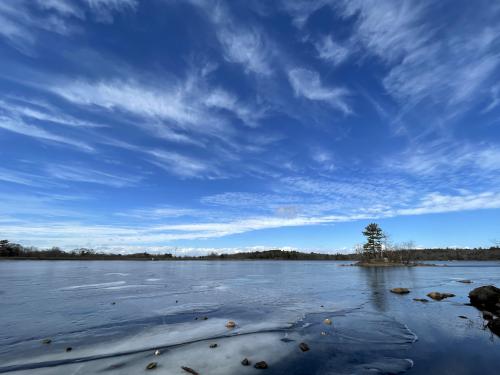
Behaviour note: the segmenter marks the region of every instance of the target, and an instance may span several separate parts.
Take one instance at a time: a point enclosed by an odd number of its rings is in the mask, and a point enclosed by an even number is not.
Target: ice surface
[[[491,268],[488,275],[471,267],[466,268],[370,269],[339,267],[339,262],[46,262],[0,262],[0,304],[3,325],[0,330],[0,373],[37,374],[142,374],[150,361],[159,362],[155,374],[185,374],[180,366],[188,366],[203,374],[243,374],[257,371],[252,366],[244,367],[240,362],[245,357],[254,362],[264,360],[270,365],[267,374],[364,374],[405,372],[415,364],[412,372],[418,371],[421,364],[411,353],[412,348],[418,347],[416,332],[429,342],[442,342],[443,332],[453,332],[454,338],[484,337],[480,317],[463,304],[470,287],[454,280],[465,278],[493,283],[500,278],[499,268]],[[433,290],[457,293],[453,301],[423,304],[412,301],[412,297],[420,297]],[[411,288],[411,296],[397,296],[388,292],[391,287],[405,286]],[[311,350],[303,354],[298,347],[300,342],[306,342]],[[237,322],[236,329],[227,329],[224,325],[229,319]],[[458,315],[471,316],[470,320],[452,319]],[[44,338],[52,338],[52,344],[41,344]],[[323,324],[325,318],[332,319],[333,325]],[[153,356],[156,349],[161,351],[161,356]],[[210,343],[218,343],[217,348],[209,348]],[[439,317],[439,324],[431,325]]]

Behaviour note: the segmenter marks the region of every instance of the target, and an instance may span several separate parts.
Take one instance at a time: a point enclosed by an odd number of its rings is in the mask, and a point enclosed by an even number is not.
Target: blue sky
[[[0,2],[0,237],[42,247],[57,245],[67,249],[84,246],[106,251],[175,251],[189,254],[275,247],[327,251],[347,251],[362,241],[361,230],[369,222],[378,221],[395,242],[413,240],[418,246],[490,246],[500,233],[500,3],[493,1],[318,0],[314,1],[90,0],[14,0]]]

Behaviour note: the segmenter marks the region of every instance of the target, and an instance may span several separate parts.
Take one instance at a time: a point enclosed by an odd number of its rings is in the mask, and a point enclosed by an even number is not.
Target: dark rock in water
[[[390,290],[392,293],[401,294],[406,294],[410,293],[410,290],[406,288],[394,288]]]
[[[461,315],[457,317],[460,317],[458,318],[464,319],[468,319],[468,317],[466,316]]]
[[[116,305],[116,302],[113,302],[110,304],[115,305]]]
[[[52,340],[47,338],[48,339],[44,339],[40,342],[42,342],[42,344],[49,344],[53,341]]]
[[[295,341],[296,340],[291,339],[284,337],[286,338],[282,338],[279,340],[286,343]]]
[[[441,301],[442,300],[446,298],[455,297],[455,295],[451,293],[446,293],[432,292],[428,294],[427,295],[427,296],[435,300]]]
[[[178,303],[178,300],[176,300],[175,303]]]
[[[146,366],[147,371],[148,370],[155,369],[157,366],[157,362],[152,362],[150,363]]]
[[[473,282],[470,280],[466,279],[464,280],[458,280],[458,282],[467,284],[471,284]]]
[[[72,347],[67,347],[66,350],[66,352],[68,352],[72,351]]]
[[[267,363],[265,361],[262,361],[258,362],[253,366],[257,369],[267,369],[268,367]]]
[[[304,352],[309,351],[310,349],[308,345],[305,343],[303,342],[299,344],[299,347],[303,353]]]
[[[184,371],[189,373],[193,375],[198,375],[200,374],[191,368],[185,366],[181,366],[181,367]]]
[[[218,346],[218,344],[214,343],[212,344],[210,344],[209,347],[212,348],[217,348]]]
[[[241,362],[242,365],[244,366],[248,366],[250,365],[250,361],[246,358],[244,358]]]
[[[209,317],[205,316],[201,319],[206,320],[208,320],[208,318]]]
[[[492,285],[483,286],[473,289],[469,294],[469,298],[472,305],[481,309],[485,309],[490,311],[494,311],[498,309],[496,305],[500,302],[500,289]]]
[[[425,303],[430,301],[424,298],[414,298],[413,300],[418,302],[422,302]]]
[[[500,336],[500,318],[499,318],[489,321],[487,325],[490,330],[495,334],[498,336]]]
[[[493,313],[492,313],[488,311],[484,311],[482,315],[483,317],[483,319],[488,320],[493,320],[494,318],[494,317]]]

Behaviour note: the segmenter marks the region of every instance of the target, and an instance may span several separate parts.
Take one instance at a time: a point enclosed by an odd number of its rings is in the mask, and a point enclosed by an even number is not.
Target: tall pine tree
[[[375,223],[371,223],[363,230],[363,235],[367,237],[367,242],[363,246],[364,252],[371,258],[382,257],[382,241],[384,237],[384,234],[381,228]]]

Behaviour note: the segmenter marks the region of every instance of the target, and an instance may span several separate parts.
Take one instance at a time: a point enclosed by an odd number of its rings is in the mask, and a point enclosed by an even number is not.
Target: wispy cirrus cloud
[[[215,31],[222,48],[224,57],[227,61],[242,65],[245,71],[265,76],[269,76],[272,72],[271,62],[272,58],[272,48],[269,40],[265,36],[257,27],[245,24],[244,22],[234,20],[226,6],[222,3],[217,3],[215,6],[209,2],[200,2],[195,4],[201,7],[215,26]]]
[[[139,0],[83,0],[83,3],[87,5],[98,21],[101,22],[109,23],[113,21],[113,14],[117,12],[135,11],[139,4]]]
[[[500,60],[498,52],[500,29],[496,22],[500,13],[500,9],[496,6],[477,7],[471,10],[467,29],[458,23],[443,23],[439,15],[444,4],[436,4],[430,0],[416,3],[385,0],[379,1],[371,0],[337,1],[320,0],[308,2],[299,1],[284,7],[298,27],[302,28],[310,16],[323,7],[327,7],[338,16],[353,23],[347,46],[337,42],[329,36],[311,40],[318,52],[318,57],[337,65],[346,59],[352,51],[356,51],[356,59],[362,64],[366,62],[366,57],[375,57],[388,67],[387,75],[382,77],[382,83],[389,94],[405,107],[414,107],[423,103],[430,105],[438,104],[441,113],[453,115],[466,110],[472,103],[484,100],[487,95],[493,78],[497,77]]]
[[[414,144],[409,150],[406,150],[396,158],[388,159],[387,162],[389,168],[397,168],[417,176],[433,176],[442,177],[451,174],[457,174],[464,173],[469,178],[476,178],[480,175],[482,175],[481,181],[483,182],[495,179],[496,175],[493,172],[500,170],[500,146],[494,143],[484,142],[480,143],[460,142],[451,142],[444,139],[440,139],[423,143]]]
[[[348,90],[342,87],[330,87],[324,86],[318,73],[309,69],[299,68],[295,68],[288,71],[288,78],[296,96],[305,98],[309,100],[323,102],[341,111],[345,114],[350,114],[352,111],[346,99],[349,94]]]
[[[325,6],[330,4],[333,2],[330,0],[306,0],[286,1],[286,0],[281,2],[281,6],[284,11],[288,13],[292,16],[293,23],[296,27],[301,28],[305,25],[311,15]]]
[[[66,181],[104,185],[115,188],[119,188],[136,185],[142,178],[141,176],[135,175],[114,174],[87,167],[80,165],[71,165],[54,164],[46,166],[45,170],[49,176],[55,179]]]
[[[175,79],[165,81],[161,84],[148,85],[137,80],[101,80],[97,82],[85,81],[69,81],[50,87],[51,91],[74,103],[86,106],[95,106],[110,111],[118,112],[123,111],[146,119],[169,121],[170,126],[182,130],[187,130],[219,138],[231,132],[227,119],[218,110],[222,108],[249,125],[254,126],[263,115],[262,111],[255,110],[247,104],[239,102],[236,96],[220,88],[211,91],[205,82],[205,78],[201,72],[191,72],[183,82]],[[168,126],[164,123],[162,126],[165,131]]]
[[[215,161],[210,161],[192,157],[174,152],[171,152],[157,149],[147,151],[148,154],[155,158],[150,161],[160,168],[170,173],[183,178],[220,178],[225,176],[222,173],[217,167]]]
[[[65,145],[86,152],[94,152],[95,150],[93,146],[87,143],[62,135],[56,134],[37,126],[29,124],[18,118],[0,115],[0,128],[8,131],[26,136],[48,142]]]
[[[413,106],[422,102],[446,104],[449,111],[464,110],[464,105],[477,100],[478,95],[497,69],[499,62],[497,43],[500,31],[496,23],[499,10],[494,7],[488,13],[478,8],[473,16],[478,18],[469,24],[476,30],[464,30],[458,25],[450,24],[445,27],[438,27],[433,23],[436,19],[429,14],[436,9],[431,2],[423,2],[415,4],[385,0],[383,1],[348,1],[336,8],[342,11],[344,17],[355,17],[355,34],[351,37],[362,45],[367,53],[377,56],[391,67],[383,82],[388,92],[398,100]]]
[[[58,0],[36,0],[37,5],[42,9],[47,10],[51,10],[56,12],[63,16],[70,17],[72,16],[77,18],[84,19],[85,15],[84,11],[80,5],[78,1]]]
[[[331,35],[327,35],[322,37],[318,40],[313,43],[317,51],[319,58],[331,63],[335,65],[339,65],[346,61],[353,52],[355,48],[350,42],[345,45],[334,40]]]
[[[153,207],[137,209],[133,209],[123,212],[119,212],[115,214],[117,216],[136,219],[145,220],[162,220],[174,218],[187,217],[198,216],[203,212],[196,209],[185,208],[181,208],[170,206],[160,206],[158,207]]]
[[[457,195],[446,195],[438,193],[431,193],[423,197],[420,202],[416,207],[401,209],[396,212],[397,215],[419,215],[433,213],[454,212],[459,211],[489,209],[500,208],[500,193],[489,191],[478,193],[468,193]]]
[[[86,21],[90,17],[98,22],[113,23],[114,14],[129,11],[135,11],[138,5],[138,0],[39,0],[33,1],[19,0],[15,2],[1,2],[0,7],[0,37],[4,38],[15,48],[29,56],[37,53],[34,49],[34,45],[39,39],[39,33],[54,33],[65,36],[80,32],[84,30],[74,21]]]
[[[264,42],[262,35],[255,30],[247,30],[228,25],[218,31],[218,36],[223,48],[225,52],[225,57],[228,61],[244,65],[247,71],[263,75],[270,75],[272,71],[266,52],[267,47]]]
[[[94,128],[104,127],[107,125],[92,122],[76,118],[65,113],[46,103],[36,103],[17,99],[0,100],[0,108],[9,113],[10,116],[21,117],[26,119],[46,122],[73,127]]]
[[[26,173],[5,168],[0,168],[0,181],[16,184],[28,186],[39,186],[43,185],[41,181],[42,177],[30,173]]]

